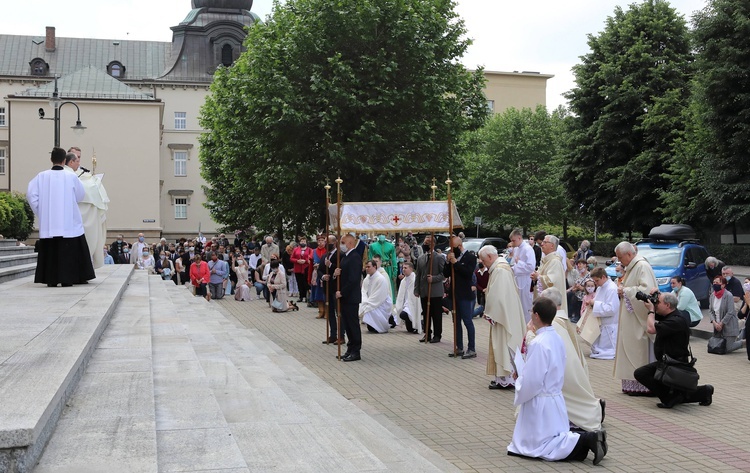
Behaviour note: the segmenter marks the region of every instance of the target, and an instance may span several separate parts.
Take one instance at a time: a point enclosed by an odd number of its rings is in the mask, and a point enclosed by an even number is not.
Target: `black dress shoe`
[[[708,406],[712,404],[712,396],[714,392],[714,387],[711,385],[706,385],[705,388],[706,392],[706,396],[703,401],[699,401],[699,405],[704,406]]]
[[[436,337],[434,337],[428,341],[430,342],[428,343],[439,343],[441,339]]]
[[[602,415],[601,418],[601,423],[603,423],[605,418],[605,414],[606,402],[604,399],[600,399],[599,401],[600,403]]]
[[[452,358],[455,357],[461,357],[465,354],[464,350],[459,350],[455,352],[456,353],[451,352],[447,355]]]
[[[350,355],[350,354],[351,353],[347,352],[345,353],[341,356],[341,358],[342,360]],[[337,355],[334,357],[338,360],[339,359],[338,355]]]
[[[361,360],[360,354],[358,353],[354,353],[352,354],[348,354],[350,355],[344,357],[343,360],[345,362],[357,361]]]
[[[333,344],[337,341],[336,340],[335,338],[330,338],[328,339],[323,341],[322,343],[325,344]]]
[[[418,341],[421,343],[424,343],[428,341],[426,336],[422,338]]]

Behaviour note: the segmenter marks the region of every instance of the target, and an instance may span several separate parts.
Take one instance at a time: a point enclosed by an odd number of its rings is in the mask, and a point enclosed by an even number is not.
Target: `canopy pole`
[[[341,256],[341,250],[340,246],[341,240],[341,214],[342,196],[341,185],[343,182],[339,175],[335,181],[337,185],[337,239],[339,246],[337,253],[337,269],[340,270]],[[341,332],[341,304],[340,297],[336,297],[337,313],[337,359],[341,362],[341,343],[338,341],[343,339]],[[341,288],[341,277],[337,278],[337,293],[339,293]]]
[[[329,322],[330,303],[329,299],[330,279],[330,268],[326,265],[326,273],[328,277],[326,281],[324,281],[324,301],[325,329],[326,333],[325,338],[325,343],[329,344],[330,333]],[[326,251],[330,253],[328,249],[329,239],[329,234],[330,218],[329,214],[330,198],[330,191],[331,187],[327,181],[324,187],[326,195],[325,214],[325,230],[324,234]],[[317,275],[313,276],[317,278]]]
[[[451,263],[451,291],[452,307],[453,329],[453,352],[454,358],[457,358],[458,351],[457,346],[457,323],[462,323],[457,317],[456,309],[457,307],[455,291],[455,264]],[[453,219],[451,189],[452,180],[450,178],[450,173],[448,170],[446,183],[447,187],[448,219],[449,218],[449,234],[450,250],[452,254],[454,252],[453,233]]]
[[[430,245],[428,245],[430,252],[428,259],[427,272],[426,278],[427,282],[427,302],[425,316],[425,329],[424,340],[425,346],[430,342],[431,300],[431,283],[433,268],[435,241],[435,234],[432,230]],[[431,188],[431,200],[436,201],[436,191],[437,187],[435,178],[433,178]]]

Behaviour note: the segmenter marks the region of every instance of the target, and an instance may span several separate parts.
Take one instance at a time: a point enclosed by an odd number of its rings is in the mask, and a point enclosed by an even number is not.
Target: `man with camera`
[[[678,299],[674,293],[660,293],[654,288],[650,294],[638,293],[637,298],[642,301],[648,311],[647,326],[647,333],[656,335],[654,343],[654,353],[657,360],[661,360],[665,354],[677,361],[687,362],[691,355],[689,348],[690,330],[687,321],[677,309]],[[671,408],[677,404],[698,402],[702,406],[711,405],[714,389],[712,385],[699,386],[695,392],[688,392],[676,390],[654,379],[659,361],[655,361],[635,370],[634,376],[637,381],[646,387],[662,401],[656,405],[660,408]]]

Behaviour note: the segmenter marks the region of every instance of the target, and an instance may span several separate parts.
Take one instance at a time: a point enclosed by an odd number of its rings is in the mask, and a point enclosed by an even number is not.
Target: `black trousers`
[[[657,368],[658,362],[653,362],[636,369],[634,373],[635,379],[646,387],[659,398],[663,404],[672,404],[701,402],[707,399],[707,394],[706,386],[698,386],[697,392],[689,393],[674,391],[669,387],[655,380],[654,376]]]
[[[299,299],[306,298],[308,297],[309,286],[307,277],[307,273],[294,273],[296,280],[299,292]]]
[[[597,434],[596,432],[582,432],[572,452],[565,458],[560,461],[584,461],[587,457],[593,445],[595,445]],[[529,457],[508,451],[508,456],[515,456],[527,458],[532,458],[534,457]]]
[[[423,310],[423,319],[427,321],[428,313],[427,315],[428,300],[429,301],[430,333],[426,333],[426,337],[430,339],[431,333],[434,333],[434,338],[441,339],[442,333],[442,296],[434,297],[429,298],[425,297],[421,297],[421,302]]]
[[[348,340],[347,345],[347,352],[354,354],[359,354],[362,345],[361,330],[358,314],[359,304],[347,304],[341,303],[341,329],[346,335]]]
[[[333,339],[337,339],[338,335],[337,324],[338,326],[337,317],[337,302],[335,296],[329,294],[327,298],[328,321],[329,325],[329,337]]]

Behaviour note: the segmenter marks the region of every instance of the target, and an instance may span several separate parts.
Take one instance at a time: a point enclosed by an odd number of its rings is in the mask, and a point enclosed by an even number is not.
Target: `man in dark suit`
[[[329,333],[329,339],[322,342],[325,344],[339,344],[343,341],[337,339],[337,300],[336,296],[337,286],[336,280],[333,277],[334,272],[338,266],[337,257],[339,250],[337,247],[337,238],[333,235],[329,235],[328,239],[327,252],[323,260],[323,264],[318,266],[318,271],[326,287],[326,300],[328,313]]]
[[[346,362],[360,360],[361,340],[361,331],[359,322],[358,311],[361,300],[361,286],[362,256],[354,250],[357,245],[357,239],[351,235],[345,235],[342,239],[340,250],[342,254],[340,263],[341,267],[335,270],[334,276],[340,279],[340,289],[336,292],[336,296],[341,302],[341,327],[348,339],[347,350],[342,360]]]

